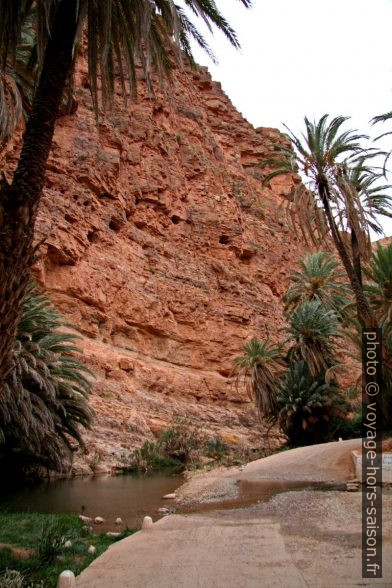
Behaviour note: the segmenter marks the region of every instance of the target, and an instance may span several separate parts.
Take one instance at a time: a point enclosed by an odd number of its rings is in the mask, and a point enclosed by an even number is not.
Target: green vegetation
[[[376,251],[372,252],[371,258],[369,263],[365,268],[365,274],[368,281],[364,286],[381,328],[383,329],[383,335],[389,339],[392,334],[392,243],[385,247],[378,244]]]
[[[288,355],[289,363],[302,360],[307,364],[310,374],[314,377],[319,377],[326,373],[334,364],[334,357],[336,353],[336,339],[341,336],[339,332],[339,325],[337,317],[334,311],[326,309],[320,301],[315,300],[305,302],[295,311],[291,317],[289,326],[286,330],[292,343]]]
[[[279,425],[292,445],[304,445],[326,441],[331,439],[331,434],[336,434],[336,420],[332,422],[332,417],[339,417],[343,419],[347,412],[347,404],[336,382],[332,381],[327,383],[324,377],[314,378],[311,374],[306,361],[297,361],[290,364],[288,371],[281,377],[277,399],[279,410]]]
[[[199,426],[180,420],[167,429],[162,430],[157,440],[153,441],[146,441],[140,449],[132,451],[130,455],[124,457],[124,462],[128,470],[138,473],[151,473],[167,469],[180,471],[187,467],[192,468],[198,465],[198,461],[205,444],[205,437]]]
[[[91,372],[77,359],[81,352],[75,344],[76,336],[63,330],[67,325],[46,297],[41,295],[34,285],[30,284],[23,302],[23,312],[18,325],[13,357],[13,368],[6,378],[0,404],[0,459],[7,468],[8,476],[12,471],[19,472],[41,466],[61,471],[70,462],[73,449],[84,444],[79,429],[90,425],[92,414],[87,402],[90,387]]]
[[[379,216],[392,216],[392,197],[385,192],[388,186],[379,186],[380,174],[370,163],[374,154],[374,150],[367,150],[362,146],[367,137],[352,130],[343,131],[342,127],[348,118],[340,116],[330,119],[326,114],[317,121],[311,121],[305,117],[305,132],[300,138],[287,129],[289,142],[285,145],[273,146],[273,155],[265,161],[265,166],[270,168],[263,181],[267,184],[275,177],[282,174],[300,173],[305,180],[305,184],[300,182],[288,199],[287,205],[295,230],[300,230],[305,240],[309,240],[319,247],[332,239],[351,286],[355,300],[358,322],[364,327],[377,328],[377,320],[363,287],[362,272],[363,261],[369,258],[371,249],[369,228],[382,233]]]
[[[286,304],[286,315],[289,325],[283,329],[287,336],[283,342],[275,345],[254,338],[242,348],[247,352],[241,357],[234,360],[237,379],[245,374],[248,392],[252,392],[258,409],[264,418],[254,390],[262,386],[273,396],[272,407],[267,422],[277,423],[291,445],[300,445],[356,436],[361,434],[361,404],[358,400],[358,390],[350,388],[345,395],[340,388],[337,377],[343,354],[354,354],[353,340],[358,347],[360,361],[360,326],[354,314],[353,294],[349,286],[344,281],[344,276],[337,261],[329,254],[317,252],[308,255],[300,263],[300,269],[290,274],[291,283],[284,297]],[[364,273],[369,280],[363,285],[384,332],[387,343],[392,346],[390,339],[390,287],[392,272],[392,245],[384,249],[380,247],[373,253],[370,264],[364,266]],[[385,378],[385,398],[384,415],[390,415],[391,381]],[[266,380],[267,384],[257,375],[265,369],[275,377]],[[269,355],[266,350],[274,350]]]
[[[241,446],[235,436],[227,435],[209,437],[199,425],[194,425],[188,421],[180,420],[175,422],[168,429],[162,430],[158,438],[154,441],[146,441],[141,448],[123,455],[124,470],[140,474],[151,474],[165,470],[174,471],[193,470],[203,467],[212,467],[218,463],[226,466],[245,463],[251,460],[260,458],[270,454],[270,450],[264,449],[254,450]]]
[[[331,310],[335,312],[340,320],[344,319],[346,312],[346,307],[351,297],[351,289],[347,283],[346,273],[342,271],[340,264],[332,254],[319,251],[309,254],[299,261],[299,269],[292,271],[289,277],[291,283],[284,296],[285,312],[288,317],[304,302],[314,300],[318,300],[327,310]]]
[[[55,588],[58,576],[64,569],[69,569],[78,574],[115,541],[135,532],[128,530],[115,539],[108,537],[104,534],[93,535],[86,532],[82,522],[75,515],[49,515],[34,513],[0,513],[0,586],[7,588],[24,587],[37,588]],[[97,549],[94,554],[88,553],[88,548],[91,544]],[[68,547],[65,541],[70,541],[72,545]]]
[[[277,407],[276,402],[276,394],[278,377],[283,365],[282,347],[273,344],[267,340],[263,342],[254,337],[250,342],[243,345],[243,355],[235,358],[234,363],[235,369],[237,376],[237,382],[244,381],[249,397],[253,398],[260,413],[267,420],[273,421],[276,416]]]

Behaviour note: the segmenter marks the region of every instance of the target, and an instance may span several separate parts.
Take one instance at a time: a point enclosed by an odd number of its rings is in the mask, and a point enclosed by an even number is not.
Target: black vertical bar
[[[381,329],[362,329],[362,336],[362,578],[382,578],[382,334]]]

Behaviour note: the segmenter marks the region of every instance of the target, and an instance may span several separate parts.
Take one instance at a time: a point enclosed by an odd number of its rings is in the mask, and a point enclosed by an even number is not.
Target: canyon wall
[[[77,72],[76,113],[58,120],[37,227],[37,239],[46,239],[36,269],[37,279],[80,334],[87,364],[97,373],[91,402],[96,414],[93,430],[87,434],[90,464],[119,462],[121,453],[141,445],[177,417],[186,417],[212,433],[227,435],[240,444],[260,445],[263,428],[244,389],[233,384],[232,359],[241,352],[241,345],[255,335],[278,340],[284,322],[280,297],[287,285],[286,276],[304,250],[279,210],[283,196],[292,190],[292,178],[274,179],[271,189],[262,187],[259,163],[281,136],[276,129],[253,128],[233,106],[219,84],[212,81],[206,67],[173,72],[172,79],[163,87],[157,86],[154,98],[149,96],[141,79],[138,98],[126,107],[118,91],[112,111],[96,123],[91,104],[86,68],[82,62]],[[15,164],[19,147],[16,141],[3,154],[10,175]]]

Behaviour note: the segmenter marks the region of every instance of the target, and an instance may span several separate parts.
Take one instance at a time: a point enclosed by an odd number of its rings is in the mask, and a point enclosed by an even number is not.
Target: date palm
[[[249,342],[243,345],[243,354],[234,360],[235,371],[237,375],[237,382],[244,381],[249,398],[253,399],[259,412],[267,421],[274,422],[277,416],[277,406],[276,402],[277,386],[280,374],[284,366],[283,355],[281,347],[268,341],[261,341],[255,337]]]
[[[364,187],[363,180],[359,184],[351,181],[353,177],[351,169],[358,167],[370,177],[371,169],[364,164],[366,157],[371,155],[362,148],[362,141],[367,138],[353,130],[343,131],[342,126],[348,118],[340,116],[330,120],[327,114],[318,121],[311,121],[305,118],[305,132],[300,139],[288,129],[292,147],[284,146],[276,148],[274,153],[265,163],[271,170],[266,176],[264,181],[267,185],[274,177],[283,174],[300,172],[308,185],[299,184],[293,191],[288,200],[288,211],[295,226],[299,226],[305,239],[311,239],[317,246],[328,244],[331,237],[349,280],[355,297],[358,320],[363,327],[377,327],[377,320],[363,288],[359,260],[368,257],[370,253],[369,229],[378,215],[390,215],[392,208],[392,198],[384,193],[382,204],[375,211],[369,207],[368,188]],[[371,181],[373,189],[375,186],[376,174]]]
[[[349,302],[351,290],[347,282],[347,276],[342,270],[340,264],[335,257],[326,252],[318,251],[319,252],[309,254],[299,261],[300,269],[292,271],[289,277],[291,283],[284,296],[285,308],[286,316],[290,317],[294,311],[296,311],[301,304],[307,301],[316,300],[320,301],[326,309],[335,311],[340,320],[343,320],[345,316],[345,308]]]
[[[373,308],[379,321],[379,325],[383,328],[384,335],[390,339],[392,334],[392,243],[383,248],[379,243],[375,252],[373,252],[369,264],[364,268],[365,274],[368,279],[365,288]]]
[[[28,269],[34,258],[33,238],[35,221],[43,187],[46,166],[52,142],[54,129],[64,92],[72,77],[76,54],[76,47],[82,33],[86,34],[91,94],[96,113],[100,105],[110,107],[116,68],[119,73],[124,96],[135,94],[136,80],[135,68],[138,60],[142,65],[147,83],[151,86],[150,72],[153,68],[161,75],[168,71],[173,61],[180,63],[184,55],[190,56],[190,39],[194,39],[207,51],[208,45],[188,16],[189,12],[222,31],[231,43],[238,48],[238,41],[234,31],[216,7],[214,0],[184,0],[185,9],[168,0],[0,0],[0,125],[5,123],[12,127],[14,120],[9,119],[10,93],[4,92],[6,73],[14,65],[25,27],[32,10],[36,11],[35,35],[36,61],[33,102],[23,138],[21,152],[11,185],[2,178],[0,191],[0,388],[12,367],[13,343],[22,309],[22,302],[28,281]],[[240,0],[245,7],[250,6],[250,0]]]
[[[336,383],[332,381],[327,383],[324,378],[314,378],[311,374],[306,363],[301,360],[291,364],[289,370],[284,374],[279,383],[277,399],[279,411],[279,426],[287,436],[290,444],[297,445],[305,445],[328,440],[328,436],[331,422],[334,417],[344,417],[347,412],[347,404]]]
[[[315,378],[324,377],[327,371],[334,367],[335,363],[334,357],[337,350],[337,341],[342,336],[339,330],[339,323],[337,315],[333,310],[327,310],[319,300],[313,299],[314,300],[304,302],[292,315],[289,327],[285,329],[292,344],[288,354],[289,362],[303,361],[307,364],[310,374]]]
[[[18,463],[18,467],[42,465],[60,471],[70,459],[74,444],[84,447],[79,427],[89,427],[92,416],[87,400],[91,386],[89,370],[79,361],[80,352],[75,344],[76,336],[69,332],[64,331],[65,323],[50,302],[30,284],[23,302],[23,312],[18,327],[13,349],[13,368],[6,378],[0,410],[0,456],[13,467]]]

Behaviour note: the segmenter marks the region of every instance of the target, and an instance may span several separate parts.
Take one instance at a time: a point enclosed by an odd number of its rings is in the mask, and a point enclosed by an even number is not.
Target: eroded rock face
[[[205,68],[173,73],[172,81],[151,100],[141,82],[139,98],[126,108],[120,96],[116,96],[115,107],[97,126],[92,112],[85,65],[78,68],[77,113],[59,119],[47,173],[45,192],[37,225],[37,239],[47,238],[35,274],[51,298],[83,337],[81,341],[89,366],[97,373],[92,402],[97,415],[93,431],[88,434],[91,469],[103,461],[118,463],[120,453],[141,444],[178,416],[195,419],[212,432],[230,435],[239,441],[260,444],[260,426],[252,404],[243,389],[237,389],[231,377],[233,357],[239,354],[241,345],[255,334],[276,340],[284,323],[280,298],[287,285],[285,278],[304,250],[278,210],[283,196],[292,190],[292,178],[275,179],[272,189],[262,187],[259,163],[272,143],[283,139],[275,129],[253,128],[236,110]],[[5,156],[10,174],[15,163],[18,147],[10,145]]]

